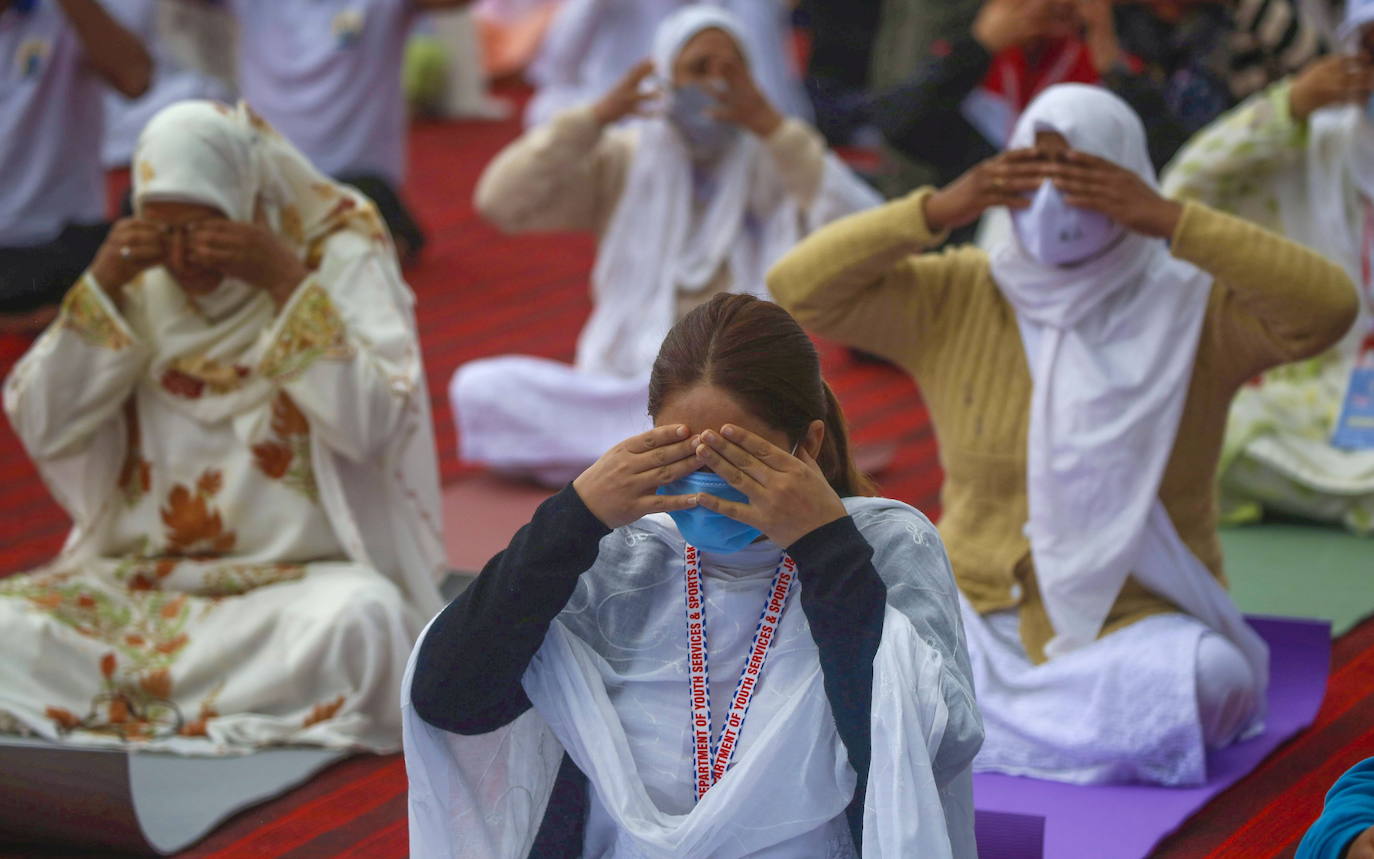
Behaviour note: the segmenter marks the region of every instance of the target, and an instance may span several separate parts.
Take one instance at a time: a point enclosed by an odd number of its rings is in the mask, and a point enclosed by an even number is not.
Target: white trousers
[[[1076,783],[1142,782],[1175,785],[1201,784],[1206,779],[1206,750],[1231,744],[1256,712],[1259,684],[1237,647],[1193,618],[1182,614],[1154,615],[1108,635],[1088,647],[1040,665],[1031,664],[1021,643],[1016,609],[980,616],[961,598],[977,696],[987,736],[974,768]]]
[[[514,476],[531,478],[550,486],[562,486],[580,474],[610,448],[629,437],[653,427],[647,412],[648,377],[625,378],[589,373],[560,362],[527,356],[503,356],[470,362],[458,368],[450,382],[450,399],[459,433],[459,454],[463,459]]]

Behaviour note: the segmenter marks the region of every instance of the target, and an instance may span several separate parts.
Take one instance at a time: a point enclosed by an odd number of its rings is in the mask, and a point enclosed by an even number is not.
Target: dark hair
[[[850,451],[845,420],[833,391],[821,376],[819,357],[813,343],[794,318],[778,305],[748,295],[720,294],[687,314],[666,336],[653,367],[649,385],[648,412],[656,417],[667,399],[696,385],[711,384],[730,394],[743,408],[769,426],[785,433],[791,445],[802,440],[813,419],[824,420],[826,431],[817,462],[831,486],[842,496],[876,494],[874,484],[856,468]]]

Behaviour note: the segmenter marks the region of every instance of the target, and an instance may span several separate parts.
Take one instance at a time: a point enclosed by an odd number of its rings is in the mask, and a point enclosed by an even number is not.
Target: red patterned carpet
[[[455,456],[455,434],[446,397],[446,384],[455,367],[470,359],[504,353],[526,353],[568,360],[588,308],[587,283],[594,243],[586,236],[506,237],[480,222],[470,204],[471,191],[484,163],[518,131],[514,122],[492,124],[454,123],[416,125],[412,142],[413,169],[407,193],[432,238],[423,260],[407,272],[419,298],[419,314],[445,482],[466,472]],[[1319,807],[1322,793],[1341,771],[1374,749],[1374,623],[1367,623],[1336,643],[1331,689],[1316,726],[1283,749],[1255,773],[1214,801],[1158,854],[1170,857],[1275,857],[1287,855]],[[338,764],[285,797],[239,814],[185,856],[208,857],[402,857],[407,851],[404,769],[398,756],[363,756]],[[854,362],[843,350],[822,343],[825,366],[861,443],[898,442],[896,458],[879,477],[884,493],[914,504],[934,517],[941,474],[928,418],[910,381],[889,367]],[[0,430],[0,574],[31,568],[56,553],[67,524],[6,424]],[[0,339],[0,374],[6,373],[26,344]],[[0,849],[0,857],[36,854]]]

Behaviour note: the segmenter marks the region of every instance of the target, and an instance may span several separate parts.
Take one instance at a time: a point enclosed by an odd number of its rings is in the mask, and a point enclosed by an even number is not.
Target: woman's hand
[[[782,124],[783,119],[759,89],[755,81],[741,63],[732,61],[725,65],[724,74],[726,89],[717,95],[720,103],[712,112],[717,119],[741,126],[761,138],[767,138]]]
[[[748,504],[721,499],[708,493],[698,494],[698,505],[757,528],[776,544],[787,547],[815,529],[849,515],[838,495],[825,478],[818,464],[802,449],[797,457],[740,427],[728,424],[720,429],[723,436],[711,431],[702,433],[696,457],[750,499]]]
[[[1361,57],[1333,55],[1314,60],[1297,75],[1290,89],[1290,110],[1295,120],[1303,123],[1314,111],[1330,105],[1365,101],[1374,91],[1374,65]]]
[[[928,197],[925,204],[925,213],[928,229],[934,232],[961,227],[977,220],[986,209],[996,206],[1005,206],[1015,209],[1030,206],[1030,196],[1046,177],[1047,157],[1039,151],[1032,148],[1007,151],[977,164],[953,182]]]
[[[645,115],[647,104],[658,98],[660,94],[657,89],[643,90],[642,83],[655,72],[652,60],[645,59],[638,63],[595,104],[593,111],[597,121],[603,126],[610,125],[629,115]]]
[[[1168,239],[1173,235],[1183,211],[1181,204],[1161,196],[1137,174],[1102,158],[1070,149],[1057,157],[1048,170],[1050,176],[1068,204],[1101,213],[1130,230],[1151,237]]]
[[[1008,48],[1040,39],[1069,34],[1069,28],[1059,7],[1064,4],[1055,0],[986,0],[980,8],[971,29],[971,34],[990,55],[995,55]]]
[[[197,265],[246,282],[267,292],[280,309],[289,300],[296,287],[309,275],[309,271],[301,260],[267,228],[258,225],[217,218],[199,222],[189,227],[188,250],[191,261]]]
[[[92,263],[91,274],[112,299],[116,301],[123,286],[143,271],[162,262],[166,251],[165,239],[166,227],[136,218],[124,218],[114,224]]]
[[[687,509],[697,505],[697,495],[657,495],[659,487],[677,480],[700,468],[694,453],[699,439],[688,437],[688,428],[683,425],[667,425],[633,437],[615,446],[573,481],[572,486],[589,510],[608,528],[613,529],[630,523],[650,513]]]
[[[1078,0],[1077,11],[1084,28],[1084,40],[1088,47],[1094,66],[1099,74],[1104,74],[1123,61],[1123,54],[1116,30],[1112,0]]]

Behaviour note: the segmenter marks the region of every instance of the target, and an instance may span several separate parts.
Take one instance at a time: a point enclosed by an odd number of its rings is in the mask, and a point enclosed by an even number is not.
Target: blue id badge
[[[1374,449],[1374,350],[1365,349],[1360,356],[1351,375],[1335,432],[1332,437],[1332,444],[1337,447],[1353,450],[1363,450]]]

